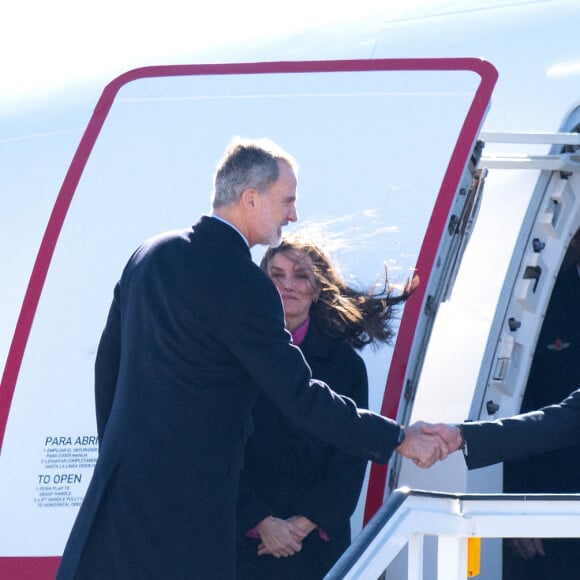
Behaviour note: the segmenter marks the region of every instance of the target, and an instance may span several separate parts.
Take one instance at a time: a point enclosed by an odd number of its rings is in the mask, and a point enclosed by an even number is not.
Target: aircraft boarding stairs
[[[381,577],[388,566],[404,548],[408,548],[408,569],[407,580],[424,580],[424,539],[432,535],[437,539],[436,562],[436,580],[460,580],[479,575],[479,538],[531,537],[580,537],[580,494],[455,494],[412,490],[401,488],[393,492],[327,575],[325,580],[375,580]],[[470,543],[473,549],[467,550]]]

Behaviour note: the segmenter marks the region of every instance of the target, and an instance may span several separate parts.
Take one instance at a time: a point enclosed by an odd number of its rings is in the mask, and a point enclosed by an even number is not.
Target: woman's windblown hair
[[[390,344],[394,336],[393,321],[397,305],[406,301],[418,286],[419,280],[417,276],[407,280],[402,289],[397,291],[389,285],[387,267],[383,280],[367,290],[357,290],[347,284],[327,253],[318,245],[297,234],[285,236],[279,245],[268,249],[261,260],[260,267],[268,273],[270,261],[275,254],[282,253],[291,260],[298,261],[302,255],[307,254],[312,262],[313,278],[320,296],[311,306],[309,315],[327,335],[343,340],[355,348],[359,349],[369,344],[377,346],[381,343]]]

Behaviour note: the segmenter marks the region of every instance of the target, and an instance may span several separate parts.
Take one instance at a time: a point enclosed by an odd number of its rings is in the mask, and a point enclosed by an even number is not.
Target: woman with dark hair
[[[247,441],[245,469],[242,475],[238,507],[238,578],[246,580],[267,579],[321,579],[351,542],[350,518],[357,504],[365,473],[366,461],[348,454],[308,434],[286,419],[262,392],[253,410],[254,432]],[[354,290],[343,279],[327,254],[317,245],[298,236],[284,238],[278,246],[269,248],[261,261],[261,266],[278,288],[283,303],[287,330],[291,332],[294,344],[300,348],[315,378],[331,384],[336,391],[353,399],[359,407],[368,407],[368,378],[363,360],[354,350],[370,344],[390,343],[393,336],[393,306],[405,301],[416,287],[417,279],[407,283],[401,293],[393,295],[386,278],[382,284],[367,291]]]

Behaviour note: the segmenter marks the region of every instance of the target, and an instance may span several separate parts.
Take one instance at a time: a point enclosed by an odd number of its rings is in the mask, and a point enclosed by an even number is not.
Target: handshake
[[[412,460],[418,467],[425,468],[431,467],[436,462],[446,459],[449,454],[455,452],[463,446],[463,439],[461,431],[457,425],[443,424],[432,424],[419,421],[405,428],[405,437],[403,441],[396,449],[401,455]]]

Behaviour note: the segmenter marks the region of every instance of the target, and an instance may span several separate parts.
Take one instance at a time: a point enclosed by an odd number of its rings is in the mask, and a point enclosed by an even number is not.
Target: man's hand
[[[531,559],[537,555],[545,556],[542,539],[538,538],[511,538],[507,540],[511,550],[519,557],[525,560]]]
[[[422,430],[425,434],[437,436],[444,441],[448,448],[448,453],[452,453],[458,450],[462,446],[463,442],[461,432],[457,425],[439,423],[437,424],[433,424],[423,423]]]
[[[396,449],[399,453],[408,458],[413,460],[416,465],[423,468],[431,467],[435,462],[446,458],[449,452],[449,448],[447,442],[436,433],[427,433],[424,429],[426,423],[422,422],[417,422],[405,429],[405,439]]]

